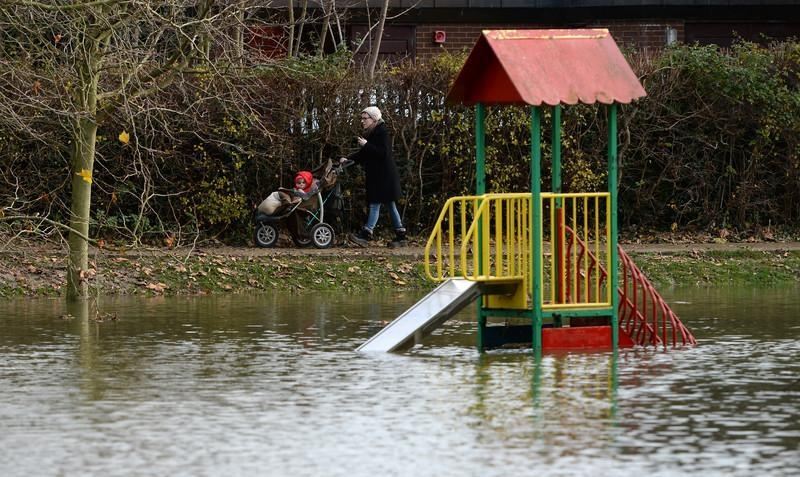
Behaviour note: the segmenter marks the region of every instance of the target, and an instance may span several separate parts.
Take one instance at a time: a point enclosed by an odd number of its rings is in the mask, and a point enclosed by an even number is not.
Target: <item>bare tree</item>
[[[334,13],[334,5],[332,0],[322,0],[320,5],[323,12],[323,22],[321,30],[317,56],[323,56],[325,49],[325,44],[327,40],[327,36],[330,29],[330,23],[331,17]]]
[[[290,50],[289,53],[292,56],[298,56],[300,52],[304,27],[305,23],[307,19],[307,14],[308,0],[302,0],[302,9],[300,15],[299,24],[297,30],[296,40],[294,44],[294,50]],[[295,25],[291,25],[294,32]]]
[[[90,0],[70,1],[0,0],[0,100],[0,114],[6,130],[14,130],[68,157],[71,197],[69,205],[67,295],[70,299],[87,296],[88,242],[98,128],[113,118],[126,118],[132,129],[120,131],[117,139],[135,149],[141,138],[151,134],[170,134],[168,114],[191,114],[196,105],[216,96],[218,92],[211,91],[185,96],[181,111],[165,111],[163,106],[147,100],[154,94],[200,77],[222,77],[235,74],[241,57],[242,38],[237,38],[246,9],[263,8],[263,2],[199,0]],[[248,101],[230,101],[231,105],[246,108]],[[146,130],[134,130],[133,123],[148,125]],[[190,88],[176,88],[187,93]]]
[[[384,34],[386,20],[391,21],[404,15],[408,12],[417,7],[421,0],[416,1],[408,7],[392,16],[388,16],[389,8],[389,0],[384,0],[379,16],[376,22],[372,24],[370,17],[369,1],[366,2],[366,19],[368,28],[366,33],[360,40],[353,50],[354,54],[359,52],[366,42],[368,43],[369,51],[369,55],[367,63],[369,78],[374,79],[376,69],[380,53],[380,48]]]
[[[384,0],[381,10],[375,34],[375,38],[370,52],[369,67],[369,78],[374,80],[374,74],[380,51],[380,48],[384,31],[384,27],[388,12],[389,0]]]

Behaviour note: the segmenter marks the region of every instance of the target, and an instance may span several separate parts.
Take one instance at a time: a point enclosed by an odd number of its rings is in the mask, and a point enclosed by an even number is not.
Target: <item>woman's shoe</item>
[[[405,229],[398,229],[395,231],[396,235],[395,238],[390,242],[386,245],[390,248],[398,248],[407,246],[408,242]]]
[[[362,247],[367,247],[372,239],[372,233],[367,230],[363,228],[356,233],[352,233],[348,235],[349,239],[356,244]]]

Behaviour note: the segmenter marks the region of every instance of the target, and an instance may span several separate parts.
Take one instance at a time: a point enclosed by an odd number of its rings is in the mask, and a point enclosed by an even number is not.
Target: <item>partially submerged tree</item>
[[[280,1],[281,9],[259,0],[0,0],[0,149],[0,179],[11,192],[5,215],[25,216],[26,210],[34,209],[44,215],[32,222],[36,228],[42,224],[68,231],[67,296],[73,298],[88,295],[90,227],[92,223],[93,192],[114,182],[139,181],[136,190],[126,189],[139,209],[124,226],[134,245],[140,243],[141,223],[155,214],[148,204],[165,192],[157,190],[161,174],[152,158],[165,153],[157,149],[170,142],[187,144],[185,136],[195,134],[199,144],[210,140],[190,128],[211,111],[228,113],[258,129],[259,136],[269,136],[271,132],[261,121],[264,103],[253,91],[263,82],[253,62],[275,62],[273,54],[248,55],[247,42],[267,30],[297,31],[286,47],[288,56],[299,55],[304,23],[314,16],[306,12],[307,0],[300,0],[299,25],[285,25],[286,2]],[[11,164],[27,163],[48,164],[36,194],[24,190],[24,181]],[[344,35],[334,0],[322,0],[322,13],[328,21],[322,31],[341,44]],[[131,163],[122,173],[111,174],[105,163],[109,150]],[[60,166],[67,170],[62,183],[53,184],[53,174]],[[34,201],[48,202],[48,206],[30,207]],[[102,190],[105,195],[117,197],[116,190]],[[380,21],[372,27],[384,25],[385,4]],[[184,194],[184,190],[172,190],[168,194]]]
[[[118,141],[135,147],[139,138],[154,134],[170,134],[169,117],[174,114],[192,114],[197,105],[209,100],[224,101],[231,107],[246,109],[250,103],[238,88],[210,91],[194,87],[199,80],[214,78],[215,89],[226,85],[224,78],[241,73],[242,39],[242,22],[248,12],[263,8],[263,2],[236,0],[221,1],[207,0],[47,0],[0,0],[0,104],[0,128],[57,152],[59,156],[68,157],[71,198],[69,206],[67,292],[68,298],[86,297],[87,293],[88,243],[98,128],[112,119],[129,127],[114,133]],[[172,88],[184,94],[180,110],[170,110],[148,99],[166,88]],[[135,129],[134,124],[145,125],[145,130]]]

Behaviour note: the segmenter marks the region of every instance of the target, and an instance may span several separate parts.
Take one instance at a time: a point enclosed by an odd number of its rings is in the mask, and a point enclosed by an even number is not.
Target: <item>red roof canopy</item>
[[[548,105],[586,103],[627,103],[647,95],[607,29],[565,29],[561,30],[484,30],[448,93],[447,100],[472,105],[477,103],[492,104],[509,104]]]

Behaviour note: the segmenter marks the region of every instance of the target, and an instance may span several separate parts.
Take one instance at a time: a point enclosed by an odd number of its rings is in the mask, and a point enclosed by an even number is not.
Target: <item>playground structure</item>
[[[478,350],[530,344],[534,351],[565,349],[614,349],[638,345],[671,347],[696,343],[695,339],[617,242],[617,107],[647,95],[606,29],[582,29],[578,30],[484,30],[450,90],[447,100],[475,107],[476,195],[450,198],[444,206],[425,248],[425,270],[429,278],[442,284],[363,345],[360,351],[393,351],[417,343],[448,318],[477,299]],[[561,107],[578,103],[604,105],[607,109],[608,147],[607,191],[562,193],[561,187]],[[487,193],[485,177],[485,118],[488,105],[524,105],[530,107],[530,193]],[[550,108],[552,146],[551,192],[541,192],[542,130],[544,108]]]

